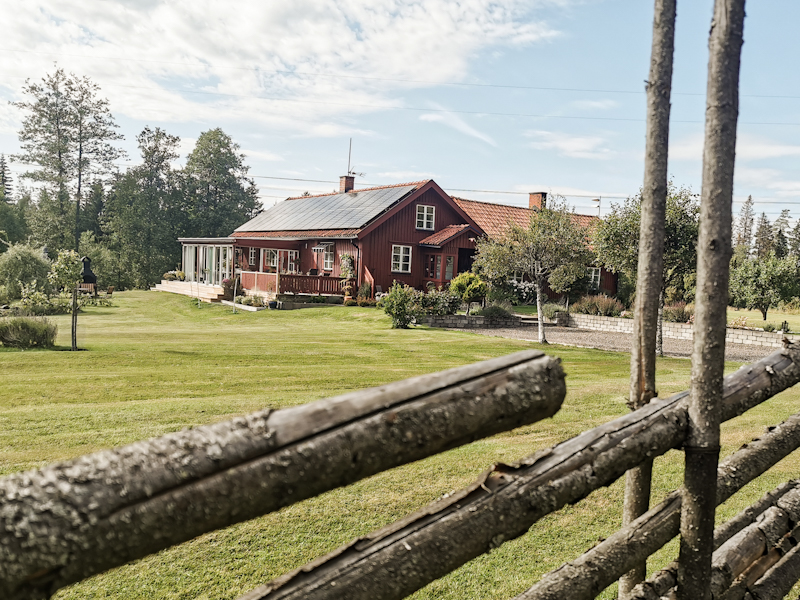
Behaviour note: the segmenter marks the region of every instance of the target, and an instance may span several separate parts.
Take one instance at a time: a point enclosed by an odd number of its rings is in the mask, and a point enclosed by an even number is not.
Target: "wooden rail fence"
[[[283,410],[266,410],[226,422],[184,431],[0,479],[0,597],[14,599],[48,598],[59,588],[207,532],[270,512],[372,474],[553,415],[558,411],[565,393],[564,375],[559,361],[534,350]],[[628,469],[682,444],[687,432],[687,393],[656,400],[639,409],[511,465],[495,465],[468,487],[243,596],[246,600],[289,598],[384,599],[403,598],[468,561],[520,535],[546,515],[616,480]],[[798,552],[792,534],[800,518],[795,482],[772,493],[716,536],[715,598],[760,591],[754,598],[782,598],[762,591],[797,581]],[[575,561],[549,574],[518,598],[557,598],[575,600],[594,597],[644,556],[652,554],[678,533],[681,495],[678,491]],[[726,377],[721,420],[731,419],[800,381],[800,344],[787,347]],[[718,504],[800,446],[800,415],[796,415],[723,461],[718,470]],[[642,599],[669,597],[676,571],[668,569],[634,591]]]

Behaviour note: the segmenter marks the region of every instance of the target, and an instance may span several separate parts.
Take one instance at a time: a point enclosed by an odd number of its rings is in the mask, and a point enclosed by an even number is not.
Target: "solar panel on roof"
[[[417,185],[404,186],[346,193],[319,197],[302,198],[280,203],[260,214],[235,230],[236,232],[326,229],[352,229],[362,227],[415,189]]]

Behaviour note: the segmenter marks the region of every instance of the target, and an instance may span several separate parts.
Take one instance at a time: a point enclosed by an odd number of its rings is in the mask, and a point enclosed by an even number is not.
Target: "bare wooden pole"
[[[684,494],[682,504],[678,586],[678,600],[710,600],[710,580],[715,508],[715,488],[720,439],[718,407],[722,399],[729,270],[731,251],[731,214],[735,152],[741,46],[743,42],[744,0],[715,0],[710,36],[706,118],[698,250],[697,286],[689,411],[690,425],[685,450]]]
[[[526,351],[495,359],[277,411],[264,410],[233,420],[179,432],[0,479],[0,599],[45,598],[60,587],[219,528],[247,520],[382,471],[485,437],[555,415],[566,393],[561,362],[538,351]]]
[[[633,343],[631,355],[631,371],[629,405],[632,410],[640,408],[657,395],[655,378],[656,362],[656,334],[659,320],[660,296],[663,284],[663,254],[664,248],[671,80],[673,65],[676,0],[655,0],[650,72],[647,84],[647,125],[644,182],[642,194]],[[623,525],[630,523],[648,510],[651,490],[652,460],[648,460],[626,474],[623,514]],[[619,599],[626,600],[631,589],[646,577],[646,556],[633,569],[621,578],[619,584]]]
[[[77,283],[72,291],[71,304],[71,351],[77,351],[77,317],[78,313],[77,290]]]

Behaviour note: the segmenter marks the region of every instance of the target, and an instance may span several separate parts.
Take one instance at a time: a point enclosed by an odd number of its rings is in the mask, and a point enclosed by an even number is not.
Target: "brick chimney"
[[[344,176],[340,176],[340,186],[339,193],[348,193],[354,189],[354,181],[355,177],[351,175],[346,175]]]
[[[537,192],[529,194],[529,208],[532,209],[538,210],[546,207],[547,192]]]

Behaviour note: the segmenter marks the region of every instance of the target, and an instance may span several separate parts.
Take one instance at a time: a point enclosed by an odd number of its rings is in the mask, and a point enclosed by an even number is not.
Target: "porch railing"
[[[244,289],[260,292],[303,294],[322,294],[331,295],[342,294],[343,284],[340,278],[328,276],[309,276],[311,275],[265,273],[246,271],[241,273],[241,284]],[[354,288],[356,281],[352,278],[349,283]]]

